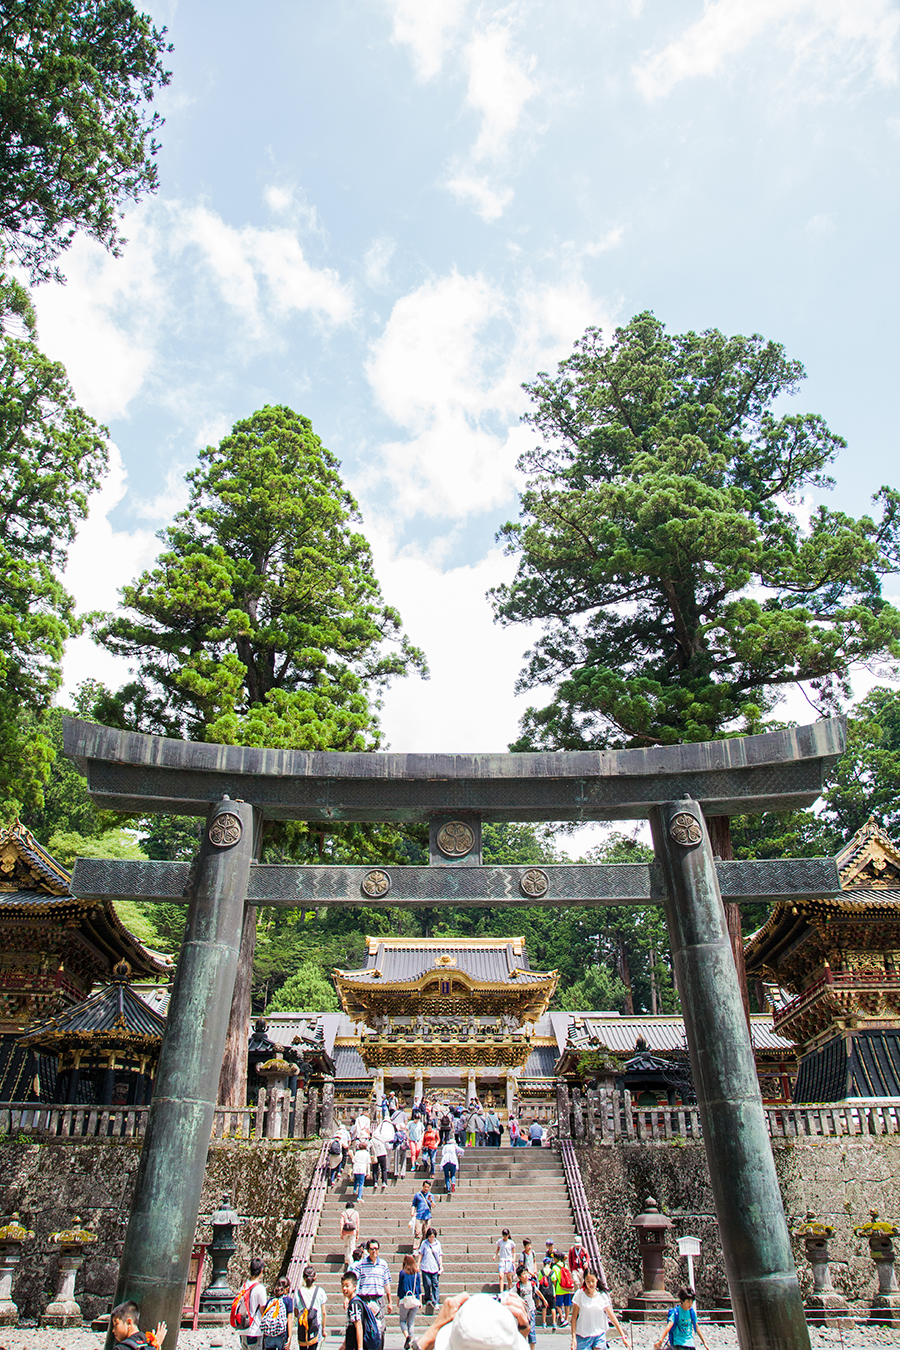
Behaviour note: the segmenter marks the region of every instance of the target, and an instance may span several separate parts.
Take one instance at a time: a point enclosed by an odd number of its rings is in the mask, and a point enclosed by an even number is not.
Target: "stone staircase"
[[[503,1227],[509,1227],[519,1258],[523,1237],[530,1237],[539,1264],[548,1238],[566,1252],[576,1231],[562,1163],[557,1152],[548,1148],[506,1148],[466,1148],[454,1193],[446,1196],[441,1171],[434,1177],[436,1195],[432,1221],[443,1248],[444,1274],[439,1285],[442,1298],[459,1290],[497,1292],[498,1284],[494,1247]],[[396,1327],[396,1287],[403,1256],[413,1250],[413,1236],[409,1228],[411,1198],[427,1175],[420,1171],[399,1181],[389,1177],[386,1191],[367,1184],[359,1211],[361,1218],[360,1242],[376,1237],[390,1269],[395,1312],[388,1325]],[[347,1174],[325,1198],[311,1259],[319,1283],[329,1296],[329,1331],[343,1327],[340,1278],[343,1267],[339,1215],[353,1191]]]

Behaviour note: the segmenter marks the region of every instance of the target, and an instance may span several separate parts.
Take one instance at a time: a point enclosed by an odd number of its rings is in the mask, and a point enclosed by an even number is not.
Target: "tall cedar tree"
[[[108,649],[138,662],[137,677],[115,695],[98,698],[93,711],[102,723],[221,743],[313,750],[367,750],[379,745],[376,697],[388,680],[416,669],[427,674],[423,654],[402,635],[400,615],[383,601],[367,539],[352,527],[360,520],[356,502],[343,485],[337,461],[313,432],[310,421],[285,407],[266,407],[235,426],[219,446],[201,451],[199,467],[188,474],[189,505],[160,536],[166,546],[155,567],[123,590],[123,613],[94,617],[95,636]],[[257,918],[251,906],[246,916],[220,1098],[226,1104],[243,1105],[246,1029],[249,1019]]]
[[[341,481],[338,462],[314,433],[309,420],[281,406],[265,408],[237,424],[219,446],[202,450],[199,466],[188,474],[189,505],[160,536],[165,546],[154,568],[123,589],[123,613],[92,616],[96,639],[114,653],[138,661],[138,675],[111,699],[100,699],[94,711],[103,722],[159,734],[223,743],[314,750],[376,749],[379,730],[373,695],[393,677],[425,669],[424,657],[402,634],[399,613],[384,603],[367,540],[352,527],[360,520],[357,504]]]
[[[515,579],[492,593],[499,622],[544,625],[518,683],[519,691],[545,686],[554,691],[546,706],[526,711],[516,749],[657,745],[761,730],[786,684],[806,683],[822,713],[848,697],[851,666],[876,656],[900,656],[900,613],[883,599],[880,579],[900,566],[900,495],[889,486],[879,490],[880,519],[852,517],[819,505],[804,530],[795,512],[804,493],[833,485],[824,471],[845,443],[816,414],[774,414],[776,399],[796,392],[805,370],[778,343],[709,331],[671,336],[651,313],[642,313],[604,342],[599,329],[589,329],[553,377],[543,371],[527,389],[535,409],[525,418],[542,439],[519,463],[529,480],[521,499],[521,522],[507,524],[499,533],[519,562]],[[737,969],[744,972],[740,916],[736,906],[727,906]],[[724,859],[732,855],[726,819],[711,822],[715,848]]]
[[[38,721],[61,682],[61,660],[66,639],[80,630],[72,599],[58,578],[79,521],[86,517],[88,497],[106,470],[107,433],[77,405],[63,366],[47,358],[37,347],[34,310],[22,286],[0,274],[0,498],[4,503],[0,519],[0,819],[10,820],[28,809],[39,810],[55,753],[53,739]]]
[[[162,118],[147,109],[156,91],[171,79],[160,58],[171,49],[165,42],[165,29],[159,30],[127,0],[6,0],[0,10],[0,239],[34,282],[61,275],[53,264],[80,229],[118,255],[124,242],[117,227],[123,206],[157,187],[156,139]]]
[[[506,524],[500,534],[519,561],[516,579],[492,593],[500,622],[543,624],[518,689],[553,688],[548,705],[526,712],[516,749],[669,744],[761,729],[785,685],[806,682],[822,712],[847,696],[851,665],[879,655],[900,656],[900,613],[882,597],[881,577],[900,568],[900,494],[886,486],[879,491],[880,519],[856,518],[819,505],[805,530],[793,511],[806,491],[832,486],[824,470],[845,443],[815,414],[774,415],[771,405],[784,394],[795,393],[805,370],[776,343],[711,331],[670,336],[654,315],[644,312],[604,343],[599,329],[589,329],[554,378],[544,372],[527,389],[535,410],[525,419],[543,438],[519,463],[530,479],[521,499],[522,522]]]

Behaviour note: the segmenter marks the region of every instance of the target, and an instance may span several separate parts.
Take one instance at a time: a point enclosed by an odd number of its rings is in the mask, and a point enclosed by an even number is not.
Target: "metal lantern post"
[[[235,1229],[241,1219],[231,1206],[231,1195],[227,1193],[223,1195],[220,1208],[211,1215],[212,1240],[207,1250],[211,1260],[211,1275],[210,1282],[200,1299],[200,1313],[220,1316],[224,1320],[228,1318],[235,1294],[228,1285],[227,1276],[228,1266],[236,1250]]]

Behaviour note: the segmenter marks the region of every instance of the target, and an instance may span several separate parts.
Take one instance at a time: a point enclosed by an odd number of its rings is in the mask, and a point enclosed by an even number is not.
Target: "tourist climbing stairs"
[[[524,1236],[530,1238],[539,1264],[548,1238],[567,1253],[576,1230],[563,1165],[557,1152],[548,1148],[478,1148],[466,1149],[454,1193],[446,1196],[441,1172],[434,1177],[435,1201],[432,1220],[443,1249],[444,1274],[440,1283],[441,1298],[461,1290],[495,1292],[499,1289],[495,1245],[503,1227],[509,1227],[519,1256]],[[366,1184],[363,1201],[358,1207],[361,1218],[360,1242],[375,1238],[391,1271],[394,1315],[387,1324],[396,1328],[396,1287],[403,1256],[415,1249],[409,1225],[411,1198],[427,1175],[421,1171],[402,1180],[388,1179],[386,1190]],[[319,1282],[329,1295],[330,1331],[343,1325],[340,1282],[343,1266],[339,1216],[353,1192],[347,1173],[325,1199],[311,1257]]]

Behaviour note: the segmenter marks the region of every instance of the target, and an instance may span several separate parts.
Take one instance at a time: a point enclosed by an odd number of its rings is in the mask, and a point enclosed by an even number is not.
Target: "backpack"
[[[313,1289],[312,1306],[307,1308],[299,1291],[296,1295],[297,1329],[298,1344],[309,1344],[318,1341],[320,1334],[319,1312],[315,1304],[319,1286],[315,1285]]]
[[[377,1318],[367,1301],[360,1298],[359,1302],[362,1312],[363,1342],[363,1350],[381,1350],[382,1337],[381,1328]]]
[[[250,1310],[250,1289],[260,1281],[252,1281],[239,1291],[234,1299],[231,1307],[230,1324],[233,1329],[246,1332],[253,1320]]]
[[[287,1316],[283,1299],[279,1297],[275,1297],[270,1301],[262,1312],[260,1326],[261,1334],[265,1337],[283,1337],[287,1330]]]
[[[342,1155],[342,1148],[339,1140],[335,1138],[330,1143],[328,1151],[329,1155],[336,1157]]]
[[[559,1281],[560,1287],[564,1290],[568,1291],[574,1289],[574,1281],[571,1273],[567,1266],[562,1266],[560,1272]]]

